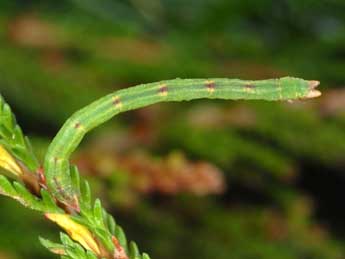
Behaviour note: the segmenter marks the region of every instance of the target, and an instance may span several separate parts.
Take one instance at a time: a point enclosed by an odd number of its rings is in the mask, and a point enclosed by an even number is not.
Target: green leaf
[[[120,244],[125,250],[127,252],[128,252],[128,248],[127,244],[128,244],[126,236],[122,228],[123,227],[117,226],[116,228],[115,235],[117,238]]]
[[[2,175],[0,175],[0,193],[1,193],[7,196],[14,198],[17,194],[16,190],[14,189],[12,185],[6,177]]]
[[[76,191],[77,191],[78,195],[80,195],[80,176],[77,166],[71,166],[70,174],[73,186]]]
[[[93,210],[94,221],[97,225],[97,226],[105,228],[104,227],[103,214],[103,210],[101,205],[101,201],[98,199],[96,199]]]
[[[44,211],[44,207],[40,200],[28,191],[25,186],[18,182],[14,182],[12,183],[4,176],[0,175],[0,193],[7,196],[12,198],[18,201],[23,205],[34,210],[40,211]]]
[[[131,259],[135,259],[140,258],[140,254],[137,246],[134,242],[131,241],[129,247],[129,256]]]
[[[66,254],[65,250],[65,246],[61,244],[53,242],[49,240],[45,239],[41,237],[39,237],[39,240],[42,245],[50,251],[55,254],[64,255]]]
[[[108,229],[109,230],[111,234],[115,235],[116,227],[116,223],[114,219],[111,215],[106,212],[104,213],[107,215],[103,216],[108,220],[106,220]]]
[[[10,139],[12,135],[11,131],[6,128],[4,124],[3,126],[3,121],[1,120],[1,116],[0,118],[0,136],[4,139]]]
[[[42,200],[44,204],[45,208],[45,212],[55,213],[62,212],[62,211],[56,204],[50,193],[46,190],[45,189],[41,189],[41,192]]]
[[[86,210],[90,210],[91,208],[91,192],[89,184],[85,179],[82,183],[80,190],[81,194],[81,206],[83,206]]]
[[[25,145],[25,139],[23,135],[23,133],[21,129],[18,125],[15,125],[13,132],[14,134],[14,139],[16,139],[16,142],[22,145]]]
[[[74,244],[74,243],[71,238],[68,238],[70,237],[66,234],[62,232],[60,232],[60,239],[63,244],[64,245],[68,247],[69,246],[73,246]]]
[[[96,255],[90,251],[87,251],[86,253],[87,259],[98,259]]]
[[[67,235],[63,233],[60,233],[60,238],[62,242],[67,255],[67,256],[61,258],[72,259],[98,259],[96,255],[91,251],[86,251],[82,246],[75,242]]]
[[[34,210],[42,211],[42,205],[39,200],[28,191],[23,185],[18,182],[13,182],[13,186],[16,191],[19,198],[18,200],[25,206],[30,208]]]
[[[113,244],[111,236],[110,236],[108,231],[104,229],[96,228],[91,228],[92,232],[99,238],[102,243],[107,249],[107,250],[112,251],[114,250],[114,244]]]
[[[34,171],[38,168],[39,164],[36,157],[33,153],[31,146],[28,140],[24,135],[21,128],[17,124],[15,117],[12,113],[11,109],[1,96],[0,97],[0,140],[4,145],[18,160],[22,161],[24,165],[32,171]]]

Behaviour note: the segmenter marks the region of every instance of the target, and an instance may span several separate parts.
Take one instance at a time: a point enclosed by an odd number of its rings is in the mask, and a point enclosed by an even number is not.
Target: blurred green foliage
[[[223,170],[228,188],[224,195],[196,197],[190,194],[165,195],[161,194],[140,194],[143,198],[130,206],[125,202],[133,190],[127,188],[126,176],[115,172],[106,178],[95,175],[89,176],[98,195],[107,201],[108,206],[131,239],[135,240],[154,258],[281,258],[344,258],[345,214],[341,202],[344,181],[345,127],[344,119],[345,23],[345,4],[343,0],[240,1],[160,0],[150,1],[74,0],[54,1],[2,0],[0,4],[0,92],[13,107],[24,130],[35,136],[34,145],[44,150],[48,141],[72,112],[93,100],[113,90],[140,83],[178,77],[235,77],[256,79],[289,75],[320,80],[324,98],[306,103],[278,104],[254,102],[233,103],[205,101],[182,104],[166,104],[120,116],[103,130],[109,132],[105,141],[101,130],[97,130],[84,149],[96,150],[101,139],[110,147],[118,145],[126,152],[141,149],[155,157],[163,157],[172,150],[179,150],[192,160],[207,160]],[[12,257],[0,254],[0,258],[49,258],[36,240],[36,235],[52,236],[53,230],[40,224],[42,220],[1,197],[0,248]]]

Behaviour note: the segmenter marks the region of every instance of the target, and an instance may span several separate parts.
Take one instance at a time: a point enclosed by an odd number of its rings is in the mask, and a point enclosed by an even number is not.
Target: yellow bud
[[[13,156],[1,145],[0,146],[0,167],[10,172],[16,176],[18,177],[23,174],[22,168],[20,167]]]
[[[84,226],[73,221],[69,215],[65,214],[46,213],[45,216],[50,220],[56,223],[66,231],[72,239],[80,243],[85,249],[93,251],[96,255],[100,255],[100,250],[97,243],[93,237],[90,231]]]

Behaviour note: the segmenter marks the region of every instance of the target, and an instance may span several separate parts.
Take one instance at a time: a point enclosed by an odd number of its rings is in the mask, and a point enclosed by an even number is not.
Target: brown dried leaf
[[[126,172],[130,175],[130,184],[132,189],[142,193],[150,193],[157,192],[167,194],[175,194],[183,192],[192,193],[198,195],[219,194],[225,190],[225,181],[222,173],[218,168],[211,164],[206,162],[194,162],[188,161],[181,153],[174,153],[162,159],[156,159],[146,154],[140,153],[133,153],[126,155],[118,155],[106,153],[88,153],[86,152],[79,155],[76,161],[82,171],[90,172],[97,175],[101,175],[105,176],[110,174],[115,171]]]
[[[6,252],[0,251],[0,259],[13,259],[16,258],[12,255]]]
[[[341,113],[345,114],[345,89],[343,88],[341,89],[335,89],[329,90],[324,93],[322,98],[319,99],[319,109],[322,114],[327,116],[341,114]]]
[[[135,39],[126,37],[111,37],[113,38],[102,39],[97,46],[97,53],[106,58],[114,60],[128,60],[135,63],[146,64],[150,64],[159,62],[167,55],[172,52],[171,51],[170,47],[159,42],[151,40],[140,38]],[[100,49],[99,46],[103,46]]]
[[[33,15],[25,15],[16,18],[8,24],[8,35],[9,39],[15,43],[20,46],[26,47],[37,48],[56,48],[61,47],[61,43],[62,44],[58,29],[53,25],[36,17]]]

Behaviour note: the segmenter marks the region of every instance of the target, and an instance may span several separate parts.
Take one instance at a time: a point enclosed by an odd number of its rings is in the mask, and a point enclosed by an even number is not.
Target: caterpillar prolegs
[[[70,176],[70,169],[69,158],[71,154],[77,147],[86,133],[119,113],[147,106],[158,102],[179,101],[186,101],[203,98],[222,99],[236,100],[243,99],[249,100],[254,99],[273,101],[303,99],[318,97],[322,94],[315,89],[319,83],[318,81],[309,81],[297,78],[289,77],[285,77],[277,79],[260,80],[254,81],[248,80],[215,78],[213,79],[175,79],[152,83],[144,84],[117,91],[102,98],[94,102],[72,115],[63,126],[54,139],[49,147],[44,164],[44,168],[48,187],[58,200],[66,205],[78,209],[77,196],[72,187]]]

